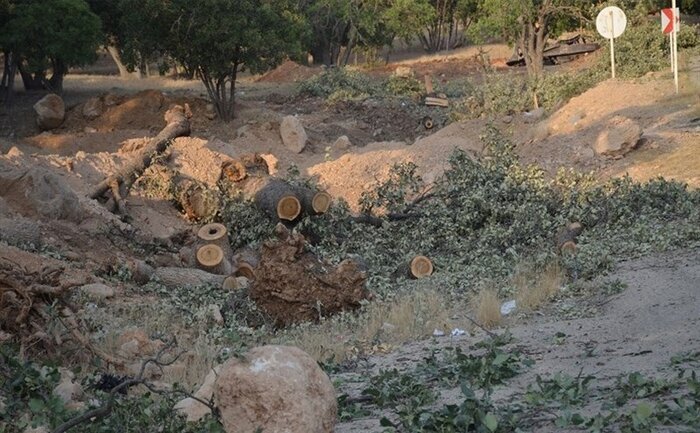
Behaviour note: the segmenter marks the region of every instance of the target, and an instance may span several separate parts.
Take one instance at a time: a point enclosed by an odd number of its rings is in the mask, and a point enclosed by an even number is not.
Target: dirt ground
[[[534,366],[494,390],[493,401],[497,404],[522,398],[527,386],[534,383],[536,375],[549,380],[559,372],[573,377],[591,375],[596,377],[592,387],[592,396],[605,396],[614,379],[635,372],[657,378],[666,377],[671,371],[669,362],[672,356],[700,347],[699,323],[700,299],[697,294],[700,277],[700,250],[688,250],[671,254],[633,260],[621,263],[614,275],[595,281],[592,285],[601,284],[606,280],[616,279],[629,286],[621,294],[610,296],[599,295],[573,301],[564,295],[541,314],[514,320],[509,328],[523,352],[534,360]],[[472,335],[453,337],[447,336],[406,345],[389,355],[371,357],[353,371],[340,374],[335,378],[342,384],[339,391],[355,398],[366,385],[366,378],[381,371],[396,368],[403,371],[413,369],[433,350],[448,347],[458,347],[468,354],[472,345],[487,336],[478,330]],[[378,421],[384,414],[380,412],[337,425],[336,433],[366,432],[377,433],[384,431]],[[436,407],[448,404],[459,404],[463,398],[458,387],[441,391]],[[593,307],[585,317],[573,318],[561,313],[569,303],[575,308]],[[563,432],[549,420],[534,428],[538,432]],[[588,410],[598,410],[594,402]]]
[[[226,124],[210,119],[204,90],[199,82],[158,78],[125,81],[116,77],[70,74],[65,81],[66,122],[55,131],[39,132],[31,106],[43,95],[19,92],[13,112],[0,112],[0,175],[39,166],[75,193],[80,215],[79,221],[57,220],[28,205],[26,197],[11,191],[0,191],[0,223],[25,218],[39,230],[44,251],[59,251],[90,274],[103,274],[115,264],[155,255],[165,265],[178,262],[172,241],[193,227],[171,203],[140,194],[138,188],[129,198],[132,221],[127,225],[86,195],[96,183],[130,162],[134,155],[124,146],[154,135],[164,127],[163,115],[171,104],[189,104],[192,110],[192,138],[175,142],[175,157],[195,166],[223,158],[255,153],[275,155],[282,173],[292,166],[319,181],[333,197],[345,199],[355,211],[361,194],[386,176],[394,163],[414,162],[426,183],[435,180],[445,169],[449,155],[456,148],[477,155],[483,148],[479,137],[490,123],[512,136],[522,161],[541,164],[551,174],[561,167],[594,172],[601,180],[627,174],[639,182],[660,176],[685,182],[692,188],[700,187],[700,90],[695,61],[682,78],[682,93],[674,96],[669,72],[654,74],[633,82],[607,80],[534,123],[523,113],[500,119],[477,119],[448,124],[445,110],[409,104],[383,105],[371,99],[331,106],[319,99],[295,100],[296,83],[319,71],[289,62],[261,77],[244,77],[237,88],[236,120]],[[513,318],[509,327],[524,351],[536,361],[532,368],[496,390],[495,401],[505,401],[521,393],[536,375],[596,373],[596,392],[603,393],[607,382],[625,372],[637,371],[659,374],[673,354],[700,346],[700,296],[700,249],[622,262],[614,273],[604,278],[622,281],[629,288],[615,296],[596,294],[575,300],[564,294],[542,314]],[[390,367],[406,369],[418,362],[430,348],[456,346],[465,349],[483,334],[447,337],[408,344],[388,355],[369,357],[365,366],[332,377],[341,384],[339,392],[357,394],[366,376]],[[597,156],[592,147],[608,120],[621,115],[637,123],[643,131],[641,145],[623,158]],[[476,73],[479,65],[473,59],[477,52],[466,50],[456,57],[403,60],[421,74],[429,72],[446,81]],[[309,142],[303,153],[294,153],[283,145],[278,128],[284,115],[297,115],[309,135]],[[336,432],[381,432],[378,421],[383,413],[376,413],[338,425]],[[114,100],[101,116],[89,121],[82,116],[83,103],[94,96]],[[459,402],[459,389],[443,391],[439,403]],[[507,56],[504,47],[490,47],[490,56],[496,63]],[[439,126],[427,131],[420,122],[429,114]],[[376,68],[372,74],[390,74],[398,63]],[[338,146],[335,141],[342,135],[349,137],[350,147]],[[586,308],[583,317],[566,315],[577,308]],[[546,421],[539,432],[557,431]],[[563,342],[553,343],[558,333],[564,334]]]

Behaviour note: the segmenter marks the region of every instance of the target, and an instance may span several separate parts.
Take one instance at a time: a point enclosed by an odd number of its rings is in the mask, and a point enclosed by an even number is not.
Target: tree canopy
[[[96,51],[102,37],[100,19],[90,9],[84,0],[46,0],[39,2],[28,0],[4,0],[6,12],[4,20],[0,17],[0,46],[6,54],[11,52],[23,79],[26,88],[44,88],[61,93],[63,78],[70,66],[79,66],[93,62],[96,58]],[[50,69],[52,74],[48,80],[45,74]],[[4,7],[0,1],[0,11]]]

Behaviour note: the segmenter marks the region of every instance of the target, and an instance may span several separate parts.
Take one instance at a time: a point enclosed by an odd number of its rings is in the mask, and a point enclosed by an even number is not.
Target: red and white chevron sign
[[[664,34],[668,34],[674,31],[674,26],[675,28],[680,22],[680,15],[679,8],[676,8],[675,20],[674,17],[673,8],[666,8],[661,10],[661,24],[662,30]],[[676,33],[678,31],[677,27],[676,29]]]

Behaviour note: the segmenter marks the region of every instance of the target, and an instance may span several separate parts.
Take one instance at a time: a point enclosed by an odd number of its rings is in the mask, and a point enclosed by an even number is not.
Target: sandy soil
[[[510,328],[518,346],[536,362],[531,368],[495,389],[493,399],[495,403],[511,402],[522,396],[528,384],[533,384],[537,375],[547,379],[560,372],[575,377],[580,373],[595,376],[596,380],[592,383],[593,395],[600,395],[619,376],[634,372],[639,372],[650,377],[663,377],[668,371],[670,358],[675,355],[700,348],[700,299],[698,295],[700,276],[700,250],[696,249],[629,261],[620,264],[614,274],[593,283],[600,284],[607,280],[618,279],[629,286],[621,294],[613,296],[595,296],[574,301],[565,299],[555,302],[545,314],[515,321]],[[368,376],[387,369],[412,370],[433,348],[458,347],[465,353],[470,353],[469,347],[486,336],[477,330],[473,336],[447,337],[409,344],[386,356],[372,356],[364,363],[362,369],[337,375],[336,379],[343,383],[340,391],[356,397],[360,393]],[[337,425],[336,433],[366,432],[377,433],[384,431],[378,422],[383,414],[377,413],[372,416]],[[556,313],[557,307],[573,302],[576,308],[593,307],[598,311],[584,318],[570,319]],[[461,403],[462,397],[459,388],[443,391],[437,405]],[[562,432],[551,423],[545,423],[537,427],[536,432]]]

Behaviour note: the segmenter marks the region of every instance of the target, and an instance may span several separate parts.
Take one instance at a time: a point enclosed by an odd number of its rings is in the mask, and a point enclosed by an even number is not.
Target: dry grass
[[[483,289],[472,301],[472,308],[475,313],[475,319],[478,323],[487,328],[492,328],[498,325],[501,321],[502,317],[500,309],[501,305],[501,301],[496,291],[492,289]]]
[[[275,343],[296,345],[318,360],[340,362],[360,354],[387,350],[392,346],[429,336],[436,328],[443,330],[450,328],[449,310],[444,298],[434,291],[425,290],[411,293],[392,302],[384,303],[374,302],[365,306],[359,314],[343,314],[317,324],[307,324],[285,331],[277,336]]]
[[[513,284],[516,290],[516,301],[518,308],[527,311],[533,311],[539,308],[543,304],[553,298],[559,290],[564,280],[563,270],[555,261],[544,268],[539,270],[525,265],[520,267],[513,278]]]

